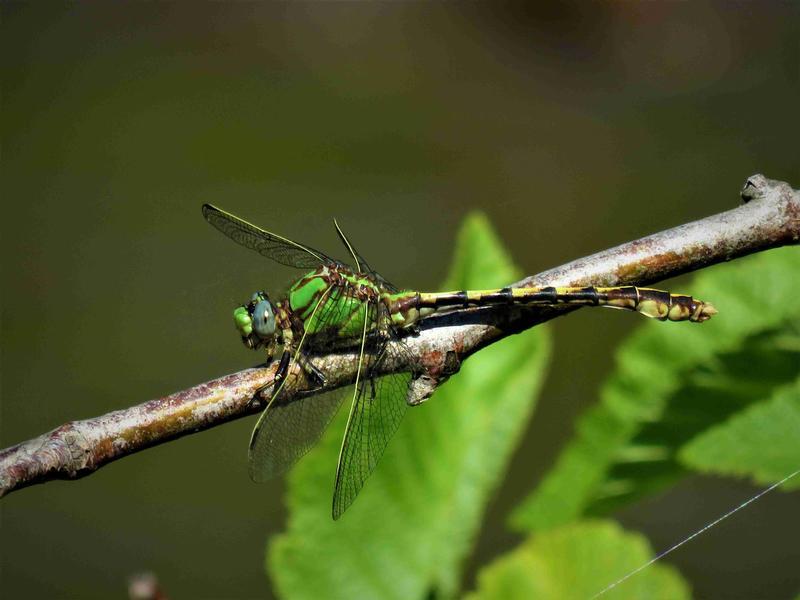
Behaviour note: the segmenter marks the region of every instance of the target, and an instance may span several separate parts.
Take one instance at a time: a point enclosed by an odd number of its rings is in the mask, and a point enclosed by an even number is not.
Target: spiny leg
[[[306,354],[300,354],[298,358],[298,363],[307,375],[314,381],[311,383],[316,385],[309,391],[318,391],[324,388],[326,384],[326,379],[325,375],[312,361]]]
[[[285,349],[282,355],[274,376],[271,382],[262,386],[256,390],[250,402],[255,402],[267,388],[273,387],[273,392],[267,404],[268,407],[276,397],[278,392],[282,389],[283,383],[288,372],[291,356],[291,352]],[[271,359],[267,362],[271,362]]]
[[[291,353],[288,349],[284,349],[273,380],[273,386],[275,386],[276,390],[282,387],[282,383],[287,375],[291,357]]]

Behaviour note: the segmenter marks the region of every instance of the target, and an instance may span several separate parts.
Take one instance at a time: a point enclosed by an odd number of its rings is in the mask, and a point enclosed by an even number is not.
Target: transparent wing
[[[368,304],[359,294],[359,290],[344,278],[333,286],[324,306],[312,317],[305,319],[304,325],[309,336],[304,349],[310,353],[329,353],[333,351],[359,350],[365,322],[368,336],[376,330],[375,311],[368,309]],[[351,359],[357,361],[357,356]]]
[[[266,408],[261,414],[252,433],[249,448],[249,470],[251,478],[257,482],[267,481],[285,472],[317,443],[348,391],[344,388],[308,397],[290,400],[281,397],[286,378],[272,394]],[[336,335],[337,327],[352,311],[361,308],[355,297],[356,289],[348,285],[330,286],[320,297],[312,313],[306,321],[307,332],[301,338],[293,352],[292,361],[314,362],[312,349],[324,339],[323,348],[329,344],[330,337]]]
[[[335,485],[332,510],[332,517],[337,520],[353,502],[380,459],[391,438],[398,428],[407,409],[406,396],[412,373],[405,373],[380,377],[373,377],[379,370],[383,361],[393,359],[402,346],[381,344],[374,354],[369,354],[365,342],[362,346],[362,365],[354,396],[340,453]]]
[[[369,274],[384,288],[388,291],[393,292],[399,291],[398,288],[386,280],[383,276],[373,269],[351,243],[342,230],[336,220],[334,220],[335,228],[340,239],[354,259],[356,269],[362,273]]]
[[[288,402],[274,401],[265,411],[259,420],[260,426],[252,439],[249,464],[250,476],[255,482],[263,482],[278,476],[287,471],[317,443],[337,411],[343,398],[349,393],[349,388],[340,388],[330,392],[298,399]]]
[[[314,268],[322,264],[333,263],[337,262],[323,253],[273,233],[268,232],[210,204],[204,204],[202,208],[203,215],[208,222],[224,234],[239,244],[255,251],[264,256],[284,265],[300,268]]]
[[[387,280],[378,272],[371,268],[369,264],[362,258],[360,254],[356,253],[359,259],[361,266],[361,271],[368,274],[384,289],[389,292],[398,292],[399,288]]]

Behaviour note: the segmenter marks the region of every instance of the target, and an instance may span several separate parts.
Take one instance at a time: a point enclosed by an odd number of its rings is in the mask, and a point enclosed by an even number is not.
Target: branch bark
[[[262,411],[266,400],[254,396],[263,389],[267,398],[276,367],[274,363],[262,368],[246,369],[146,403],[87,420],[69,422],[49,432],[0,452],[0,496],[29,485],[56,479],[78,479],[108,463],[138,451]],[[519,281],[514,286],[643,285],[764,250],[800,242],[800,193],[786,184],[756,174],[747,180],[741,193],[744,204],[734,209],[612,248]],[[535,309],[513,306],[471,309],[431,317],[423,322],[419,333],[404,340],[423,372],[414,380],[410,402],[422,402],[474,352],[506,336],[569,312],[575,308]],[[354,361],[338,353],[314,359],[332,386],[348,385],[355,379]],[[311,386],[300,369],[292,369],[285,389],[290,398],[306,394]],[[403,372],[409,365],[388,363],[386,372]]]

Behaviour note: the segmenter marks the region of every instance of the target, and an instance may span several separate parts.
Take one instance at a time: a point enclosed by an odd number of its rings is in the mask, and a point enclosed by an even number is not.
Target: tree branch
[[[146,403],[87,420],[69,422],[45,434],[0,452],[0,496],[32,484],[55,479],[75,479],[89,474],[108,463],[137,451],[264,410],[276,368],[274,363],[262,368],[246,369]],[[748,179],[741,193],[744,206],[624,244],[520,281],[515,286],[557,286],[645,284],[771,248],[797,243],[800,238],[800,194],[787,184],[756,175]],[[461,310],[428,318],[422,324],[419,333],[403,340],[421,371],[413,382],[409,401],[416,404],[426,399],[445,380],[458,370],[463,359],[492,342],[575,309],[561,308],[535,309],[513,306]],[[315,364],[328,375],[327,383],[335,387],[350,384],[355,378],[353,355],[333,354],[315,358]],[[285,388],[288,399],[307,394],[312,386],[300,368],[292,368]],[[410,367],[406,364],[388,363],[385,372],[402,372]]]

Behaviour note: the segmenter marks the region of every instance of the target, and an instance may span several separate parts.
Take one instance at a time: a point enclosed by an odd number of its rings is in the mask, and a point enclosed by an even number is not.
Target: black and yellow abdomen
[[[633,311],[657,320],[704,322],[718,312],[712,305],[687,295],[672,294],[661,290],[633,286],[603,287],[586,286],[588,287],[534,287],[506,288],[490,290],[429,293],[420,293],[415,307],[446,308],[519,303],[518,304],[549,306],[566,305],[598,306]]]

